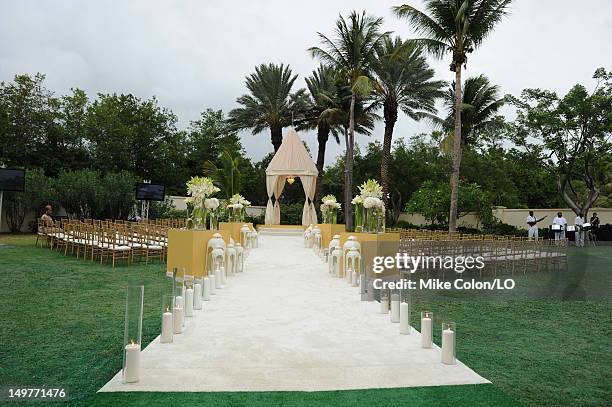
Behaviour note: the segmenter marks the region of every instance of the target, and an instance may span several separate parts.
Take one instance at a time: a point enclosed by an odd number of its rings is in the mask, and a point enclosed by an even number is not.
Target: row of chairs
[[[82,221],[73,219],[64,219],[48,225],[39,220],[36,246],[40,245],[75,257],[103,263],[108,260],[114,268],[117,261],[125,261],[128,266],[139,260],[147,263],[151,260],[165,261],[167,254],[167,231],[171,221],[164,225],[152,223],[86,219]]]

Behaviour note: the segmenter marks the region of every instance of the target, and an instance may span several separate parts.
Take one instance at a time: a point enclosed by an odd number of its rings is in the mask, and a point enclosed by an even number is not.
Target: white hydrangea
[[[208,198],[210,199],[205,199],[204,203],[205,207],[206,208],[210,210],[216,210],[219,206],[219,200],[216,198]]]
[[[364,208],[368,209],[373,208],[380,207],[380,206],[382,202],[379,198],[369,196],[365,198],[363,203],[364,207]]]

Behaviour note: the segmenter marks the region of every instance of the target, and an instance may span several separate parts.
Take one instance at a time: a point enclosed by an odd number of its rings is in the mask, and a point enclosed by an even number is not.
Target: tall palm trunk
[[[455,63],[455,99],[454,103],[455,107],[454,128],[454,137],[452,171],[450,181],[451,194],[449,220],[449,232],[453,232],[456,231],[457,224],[458,202],[459,177],[462,152],[461,145],[462,145],[461,134],[461,107],[462,95],[461,72],[461,63]]]
[[[391,149],[394,126],[397,120],[398,113],[397,109],[398,109],[397,103],[389,101],[384,103],[384,113],[385,125],[382,156],[381,165],[381,181],[383,189],[383,198],[386,208],[389,208],[389,166]]]
[[[353,89],[351,92],[351,100],[349,114],[349,127],[347,139],[346,151],[345,174],[345,198],[344,202],[345,224],[347,229],[353,229],[352,203],[351,205],[352,197],[354,154],[353,155],[354,140],[354,111],[356,99],[356,94]]]
[[[315,188],[315,201],[318,201],[319,192],[321,183],[324,165],[326,148],[326,144],[329,138],[330,128],[327,122],[322,121],[318,123],[317,130],[318,151],[316,165],[318,172],[317,182]]]
[[[271,138],[271,142],[273,145],[275,153],[277,152],[281,145],[283,140],[282,133],[282,126],[279,124],[275,124],[270,126]]]

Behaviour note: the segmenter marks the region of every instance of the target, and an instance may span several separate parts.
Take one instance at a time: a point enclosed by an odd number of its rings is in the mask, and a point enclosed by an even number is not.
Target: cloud
[[[297,85],[304,88],[303,78],[319,64],[307,54],[306,49],[318,43],[316,32],[331,33],[337,16],[354,9],[385,17],[385,28],[405,38],[414,36],[406,22],[393,16],[389,10],[402,2],[361,0],[292,2],[272,0],[233,2],[196,1],[55,1],[1,1],[0,9],[0,80],[9,81],[17,73],[46,73],[48,88],[62,95],[72,87],[82,88],[92,97],[99,92],[130,92],[144,99],[155,95],[163,106],[170,108],[179,116],[181,126],[185,126],[207,107],[228,111],[236,106],[235,99],[244,92],[244,77],[253,71],[254,66],[264,62],[288,63],[299,76]],[[517,94],[526,87],[540,87],[565,92],[575,83],[591,84],[590,77],[597,66],[612,66],[609,40],[612,36],[612,2],[593,0],[578,3],[567,0],[514,1],[509,16],[501,22],[485,44],[470,57],[466,75],[485,73],[507,93]],[[248,154],[257,160],[272,150],[268,132],[255,136],[243,131],[242,136]],[[428,126],[400,116],[395,133],[398,138],[429,130]],[[431,61],[438,78],[451,81],[454,77],[448,70],[448,61]],[[325,161],[330,162],[344,149],[330,140]],[[380,123],[371,138],[357,136],[358,143],[363,144],[372,139],[382,140],[383,127]],[[316,151],[315,133],[302,134],[312,151]],[[410,2],[420,8],[421,2]]]

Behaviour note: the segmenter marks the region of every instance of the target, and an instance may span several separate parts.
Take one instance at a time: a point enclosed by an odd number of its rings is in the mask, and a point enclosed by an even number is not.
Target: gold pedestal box
[[[346,242],[349,236],[355,236],[361,245],[361,255],[363,267],[370,267],[370,273],[373,273],[372,268],[374,256],[394,256],[399,250],[399,246],[400,236],[399,232],[395,233],[367,233],[345,232],[340,234],[340,247],[342,248]],[[381,277],[393,275],[395,271],[389,270],[377,275]],[[344,276],[344,258],[343,262],[340,266],[341,276]]]
[[[230,222],[219,222],[219,228],[221,231],[225,231],[229,232],[230,236],[231,236],[235,243],[241,243],[244,247],[244,245],[241,241],[240,230],[245,224],[248,225],[251,231],[254,230],[252,223],[248,223],[246,222],[242,223]]]
[[[318,226],[321,231],[322,239],[322,246],[324,249],[328,247],[330,242],[334,235],[340,235],[346,232],[346,228],[344,224],[317,224],[313,226]]]
[[[198,230],[176,229],[168,229],[168,242],[167,271],[172,272],[173,268],[185,268],[185,274],[192,275],[195,277],[200,277],[204,275],[205,269],[205,256],[208,243],[215,233],[220,233],[227,245],[230,238],[230,232],[226,230]]]

